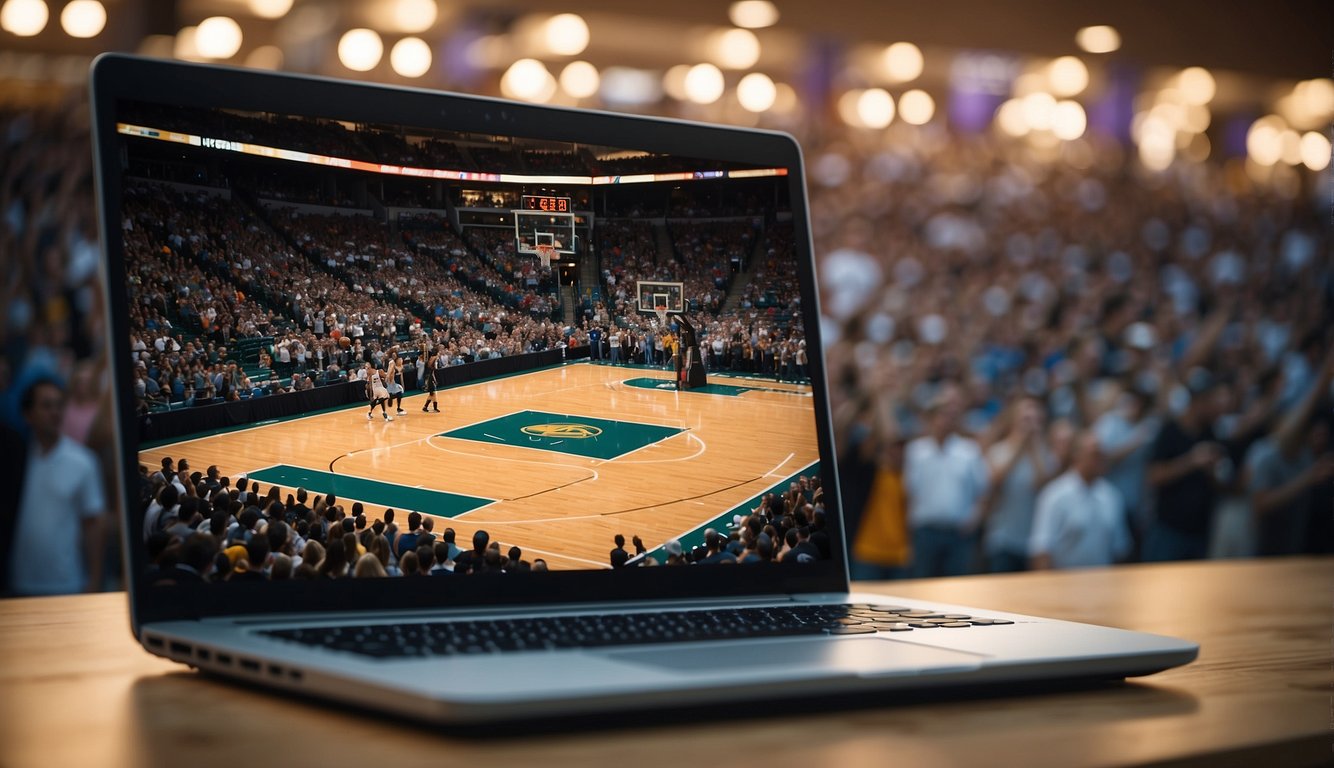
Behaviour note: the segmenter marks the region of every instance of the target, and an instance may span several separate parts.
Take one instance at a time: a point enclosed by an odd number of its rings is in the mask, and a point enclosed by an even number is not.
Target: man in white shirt
[[[979,446],[975,441],[956,432],[962,409],[961,396],[957,386],[947,384],[934,400],[929,413],[927,434],[909,443],[905,457],[904,478],[908,499],[908,518],[913,540],[913,574],[918,577],[962,575],[972,571],[981,512],[980,504],[988,485],[988,471]]]
[[[64,394],[54,381],[47,379],[35,381],[24,393],[21,402],[23,416],[32,434],[15,530],[10,568],[10,587],[16,595],[50,595],[99,590],[105,537],[103,519],[106,503],[98,464],[93,452],[60,433],[64,410]]]
[[[1039,495],[1029,546],[1031,565],[1034,569],[1087,567],[1110,565],[1129,554],[1131,543],[1122,497],[1115,487],[1102,477],[1103,458],[1097,435],[1090,431],[1080,435],[1075,444],[1072,468],[1049,484]]]

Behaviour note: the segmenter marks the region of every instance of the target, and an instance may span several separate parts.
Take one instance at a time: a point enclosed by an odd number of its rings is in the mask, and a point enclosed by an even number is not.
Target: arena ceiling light
[[[742,70],[752,67],[758,62],[761,52],[761,46],[755,34],[747,29],[734,28],[716,33],[710,39],[709,49],[711,59],[720,66],[727,69]]]
[[[893,83],[905,83],[914,80],[920,76],[924,68],[924,58],[920,49],[914,44],[907,42],[897,42],[888,46],[882,54],[881,59],[882,68],[887,78]]]
[[[393,16],[397,28],[403,32],[418,33],[426,31],[434,25],[438,17],[438,7],[435,0],[397,0],[394,5]]]
[[[1196,105],[1205,105],[1211,102],[1216,92],[1216,81],[1209,71],[1201,67],[1191,67],[1181,71],[1177,77],[1177,87],[1187,104]]]
[[[702,63],[690,68],[686,75],[684,82],[684,88],[687,99],[695,103],[705,105],[715,103],[722,95],[725,88],[725,81],[722,73],[714,64]]]
[[[235,20],[224,16],[208,17],[200,22],[196,30],[195,44],[200,56],[211,59],[229,59],[238,52],[243,42],[243,35],[240,27]]]
[[[0,9],[0,27],[14,35],[21,37],[29,37],[37,35],[45,28],[49,18],[49,11],[43,0],[6,0],[4,4]]]
[[[1098,54],[1109,53],[1118,50],[1121,46],[1121,37],[1118,31],[1113,27],[1105,25],[1083,27],[1076,33],[1075,38],[1077,45],[1083,50],[1089,53]]]
[[[577,14],[566,13],[554,16],[547,21],[543,29],[543,38],[548,48],[553,54],[571,56],[581,54],[587,47],[590,40],[590,31],[584,19]]]
[[[390,63],[395,72],[404,77],[411,78],[421,77],[429,71],[433,60],[432,52],[428,44],[420,38],[408,37],[398,41],[391,50]]]
[[[856,100],[856,112],[861,124],[865,127],[873,129],[884,129],[893,121],[895,114],[895,103],[892,96],[885,89],[875,88],[870,88],[859,93]]]
[[[1087,125],[1087,119],[1085,111],[1079,103],[1071,100],[1064,100],[1057,103],[1052,111],[1051,118],[1051,130],[1056,137],[1068,141],[1080,138],[1085,132]]]
[[[1309,169],[1316,172],[1322,171],[1329,166],[1331,159],[1331,142],[1327,137],[1320,133],[1312,131],[1305,134],[1301,137],[1299,148],[1302,163]]]
[[[541,62],[530,58],[515,61],[502,76],[500,85],[503,94],[508,97],[533,102],[547,102],[554,96],[557,87],[555,79]]]
[[[731,4],[729,8],[729,18],[734,25],[742,28],[755,29],[773,26],[778,20],[780,15],[778,10],[774,4],[768,0],[740,0]]]
[[[749,74],[742,78],[737,87],[737,97],[741,106],[749,112],[760,113],[767,111],[774,106],[777,96],[777,89],[772,79],[762,73],[755,72]]]
[[[62,10],[60,18],[62,27],[66,33],[72,37],[85,39],[97,36],[106,27],[107,15],[104,6],[97,0],[73,0]]]
[[[1075,56],[1062,56],[1052,61],[1047,70],[1047,75],[1053,95],[1067,97],[1076,95],[1085,90],[1089,83],[1089,73],[1085,64]]]
[[[337,50],[340,61],[348,69],[360,72],[370,71],[378,65],[383,55],[383,44],[379,35],[371,29],[358,28],[347,31],[340,39]]]
[[[995,124],[999,130],[1011,137],[1021,137],[1027,134],[1030,130],[1029,126],[1025,118],[1022,100],[1015,98],[1005,101],[996,111]]]
[[[596,67],[589,62],[580,60],[572,62],[564,67],[559,77],[559,82],[561,89],[574,98],[588,98],[598,93],[601,78]]]
[[[248,6],[252,13],[261,18],[270,19],[282,18],[290,11],[293,5],[293,0],[248,0]]]
[[[692,67],[688,64],[679,64],[668,69],[663,76],[662,83],[664,91],[672,98],[678,101],[688,100],[688,95],[685,84]]]
[[[934,115],[935,105],[933,98],[923,90],[913,89],[902,94],[899,100],[898,113],[904,122],[913,125],[923,125],[929,122]]]

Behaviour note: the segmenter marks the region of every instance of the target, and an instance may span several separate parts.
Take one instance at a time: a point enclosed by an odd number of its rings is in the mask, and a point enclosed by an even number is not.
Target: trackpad
[[[980,666],[983,656],[901,642],[879,637],[858,637],[854,638],[812,638],[686,646],[648,650],[612,651],[606,655],[613,659],[681,673],[716,674],[720,672],[757,671],[771,669],[813,668],[865,676],[912,675],[925,671],[939,672],[974,669]]]

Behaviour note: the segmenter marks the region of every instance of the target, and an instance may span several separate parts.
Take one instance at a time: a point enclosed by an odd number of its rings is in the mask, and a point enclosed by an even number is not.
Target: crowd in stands
[[[992,137],[954,136],[945,141],[873,146],[833,140],[810,153],[815,183],[811,199],[826,329],[834,333],[827,355],[849,508],[866,510],[854,552],[866,575],[935,574],[1118,562],[1327,551],[1331,545],[1331,368],[1334,364],[1334,275],[1327,204],[1315,177],[1298,196],[1258,184],[1220,164],[1183,165],[1157,175],[1138,168],[1132,153],[1094,137],[1072,148],[1100,160],[1084,169]]]
[[[999,137],[930,132],[884,144],[832,128],[804,139],[811,177],[811,206],[845,502],[852,515],[864,509],[852,552],[861,565],[886,574],[933,573],[1143,559],[1284,553],[1330,547],[1329,386],[1334,270],[1321,176],[1302,176],[1296,192],[1254,182],[1224,161],[1178,164],[1164,173],[1145,172],[1124,148],[1090,135],[1054,158]],[[320,262],[291,238],[324,238],[275,213],[272,226],[240,201],[219,195],[157,200],[147,184],[138,190],[147,218],[126,228],[137,349],[159,392],[209,388],[239,340],[270,333],[316,357],[339,322],[351,333],[361,320],[383,347],[378,315],[393,315],[396,341],[418,324],[437,340],[470,335],[469,353],[507,335],[509,346],[581,341],[587,329],[571,332],[474,288],[475,281],[516,297],[534,292],[503,269],[502,251],[441,234],[438,249],[375,232],[376,242],[410,256],[386,275],[337,258]],[[80,434],[108,468],[107,389],[85,104],[77,101],[42,113],[0,111],[0,245],[13,270],[0,292],[4,305],[0,403],[6,425],[24,434],[18,396],[38,374],[68,381],[84,370]],[[229,115],[225,132],[240,139],[347,157],[370,157],[388,139],[332,123]],[[761,253],[753,260],[754,284],[736,310],[691,315],[704,337],[754,338],[723,359],[753,356],[774,296],[778,313],[794,308],[789,276]],[[620,237],[620,263],[604,260],[604,325],[610,334],[622,286],[674,273],[675,254],[658,254],[652,231]],[[446,290],[414,300],[427,310],[418,318],[372,290],[408,287],[432,266],[456,277]],[[1087,535],[1073,558],[1045,533],[1077,507],[1119,509],[1119,515],[1074,521]],[[399,159],[445,154],[476,164],[518,161],[512,152],[493,157],[446,142],[403,142]],[[202,116],[145,107],[140,123],[189,132]],[[765,221],[758,250],[781,252],[782,225]],[[598,161],[603,170],[643,170],[637,160]],[[933,500],[922,488],[961,488],[959,498]],[[777,325],[770,334],[800,347],[800,332]],[[1098,504],[1070,504],[1081,493]]]
[[[488,261],[474,254],[452,230],[428,219],[415,222],[429,227],[393,234],[386,222],[361,214],[305,214],[279,207],[253,211],[229,194],[185,190],[137,181],[127,188],[124,232],[131,293],[133,342],[141,369],[135,385],[143,407],[171,403],[197,404],[275,393],[338,380],[367,360],[378,360],[399,341],[414,354],[425,344],[444,346],[452,364],[549,348],[562,342],[565,334],[551,322],[556,300],[531,284],[533,265],[517,265],[508,280]],[[239,338],[273,337],[261,352],[257,369],[247,372],[228,351]]]
[[[435,532],[436,519],[420,512],[389,509],[370,514],[359,501],[347,506],[332,494],[313,494],[301,488],[264,487],[242,475],[233,480],[216,465],[198,470],[186,459],[163,458],[157,468],[140,465],[136,515],[143,521],[142,537],[149,561],[145,582],[159,586],[230,581],[318,580],[344,578],[443,576],[546,571],[549,565],[541,558],[526,560],[520,546],[505,544],[479,529],[461,546],[452,527]],[[705,529],[699,544],[687,550],[679,539],[668,540],[657,554],[650,553],[639,536],[631,537],[635,552],[627,550],[625,536],[617,534],[607,563],[612,570],[632,567],[813,562],[832,558],[819,478],[802,476],[786,492],[766,494],[756,508],[738,516],[724,530]]]

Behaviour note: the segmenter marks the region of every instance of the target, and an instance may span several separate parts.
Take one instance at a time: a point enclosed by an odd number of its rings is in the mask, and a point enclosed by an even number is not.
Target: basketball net
[[[665,328],[667,325],[667,318],[668,312],[666,307],[654,306],[654,312],[658,319],[660,326]]]
[[[555,252],[555,247],[548,245],[536,245],[536,252],[543,269],[549,269]]]

